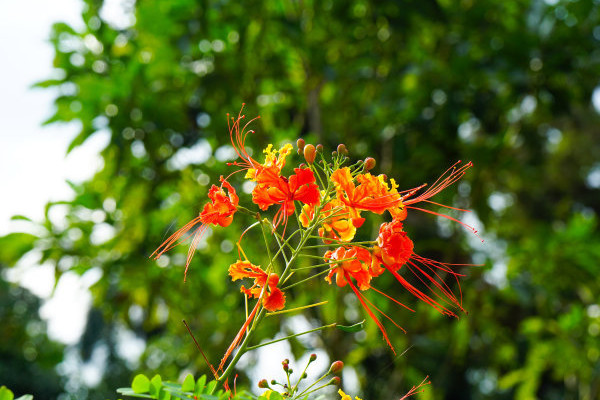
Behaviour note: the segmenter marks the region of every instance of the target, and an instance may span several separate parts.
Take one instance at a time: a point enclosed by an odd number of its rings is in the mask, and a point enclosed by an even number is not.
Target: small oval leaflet
[[[362,321],[352,325],[348,326],[340,325],[336,325],[336,329],[337,328],[345,332],[354,333],[363,330],[364,326],[365,320],[362,320]]]

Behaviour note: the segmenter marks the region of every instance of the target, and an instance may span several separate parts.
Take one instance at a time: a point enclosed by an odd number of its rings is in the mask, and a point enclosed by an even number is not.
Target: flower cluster
[[[186,275],[197,246],[208,225],[227,227],[239,211],[257,220],[245,230],[237,244],[239,259],[229,266],[231,281],[241,280],[252,283],[249,287],[242,285],[240,290],[248,300],[257,299],[256,303],[223,358],[215,375],[223,371],[219,380],[226,380],[240,355],[256,346],[247,345],[254,328],[267,313],[271,315],[314,306],[306,305],[292,309],[286,306],[286,289],[323,275],[327,283],[350,288],[370,318],[376,323],[390,349],[394,349],[379,315],[389,320],[398,328],[403,329],[368,299],[365,293],[371,291],[384,296],[402,307],[412,310],[397,299],[375,288],[373,284],[381,274],[389,274],[408,292],[443,314],[454,316],[463,309],[456,265],[424,258],[415,253],[415,246],[404,226],[409,210],[416,210],[450,219],[475,232],[473,228],[450,216],[417,205],[421,203],[463,211],[432,202],[431,198],[461,178],[473,164],[456,162],[426,189],[425,185],[401,191],[397,182],[382,175],[374,175],[375,160],[371,157],[351,164],[345,145],[340,145],[330,158],[325,156],[321,145],[306,144],[302,138],[297,141],[297,152],[305,161],[286,172],[286,165],[295,148],[287,143],[277,150],[270,144],[264,151],[264,160],[255,160],[245,146],[247,137],[252,131],[247,128],[256,118],[246,122],[241,110],[237,117],[228,118],[230,139],[239,159],[228,164],[234,168],[230,175],[221,179],[220,186],[212,186],[208,194],[210,201],[203,208],[199,215],[168,238],[152,255],[157,257],[192,236],[186,264]],[[247,258],[241,246],[242,237],[253,227],[260,227],[269,258],[260,267]],[[251,195],[256,212],[241,206],[235,189],[229,182],[238,171],[254,184]],[[369,241],[354,240],[368,213],[380,214],[385,221],[380,224],[378,236]],[[297,266],[297,259],[310,251],[322,248],[322,261],[309,268]],[[237,347],[239,351],[226,369],[224,365]],[[457,296],[447,280],[448,276],[456,281]],[[311,271],[320,271],[311,276],[292,282],[291,278],[302,277]],[[269,250],[274,243],[278,249],[273,255]],[[292,228],[288,222],[295,220]]]

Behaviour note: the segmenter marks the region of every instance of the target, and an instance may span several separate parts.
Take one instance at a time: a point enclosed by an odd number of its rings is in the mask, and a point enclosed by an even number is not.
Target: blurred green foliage
[[[600,209],[600,118],[591,101],[594,89],[600,94],[600,4],[596,1],[349,1],[244,1],[145,0],[134,4],[132,25],[115,27],[101,17],[101,0],[85,0],[82,29],[56,23],[52,35],[57,76],[37,86],[57,88],[56,111],[47,123],[77,121],[82,129],[70,146],[73,151],[92,135],[107,132],[111,138],[102,153],[104,165],[91,180],[73,185],[74,199],[49,205],[35,236],[11,235],[2,238],[2,267],[12,267],[30,247],[55,267],[56,275],[101,272],[102,277],[91,289],[95,301],[79,349],[84,362],[98,345],[108,347],[110,356],[102,386],[91,391],[90,398],[112,397],[113,389],[128,383],[134,370],[176,378],[182,370],[207,373],[180,321],[186,318],[212,362],[218,360],[243,321],[243,299],[224,271],[236,257],[233,244],[249,221],[238,217],[228,229],[215,229],[195,256],[186,285],[182,282],[185,253],[183,246],[157,263],[147,258],[172,231],[194,217],[204,203],[209,184],[232,171],[225,113],[235,113],[245,100],[249,116],[262,115],[247,143],[257,153],[269,142],[277,145],[301,137],[332,149],[343,141],[354,158],[376,157],[379,171],[395,177],[403,189],[431,181],[457,159],[472,160],[475,166],[463,181],[434,200],[474,210],[471,220],[481,226],[485,244],[459,227],[419,212],[410,215],[406,225],[420,255],[449,262],[486,264],[484,268],[466,268],[463,283],[464,306],[470,313],[456,322],[419,305],[415,316],[380,299],[372,299],[408,331],[391,333],[396,347],[411,349],[394,360],[373,323],[366,324],[366,335],[323,334],[319,343],[331,357],[355,366],[364,399],[397,398],[429,374],[433,383],[421,399],[595,399],[600,395],[600,298],[598,213]],[[359,306],[334,288],[290,293],[299,304],[328,299],[331,306],[309,315],[309,321],[353,323],[363,318]],[[116,349],[125,330],[146,341],[146,349],[139,363],[125,361]],[[384,278],[380,288],[413,305],[413,299]],[[263,327],[263,336],[274,336],[281,327],[275,320]],[[296,357],[305,352],[306,341],[291,344]],[[251,255],[260,252],[250,240],[245,243]],[[241,177],[231,179],[241,193]]]

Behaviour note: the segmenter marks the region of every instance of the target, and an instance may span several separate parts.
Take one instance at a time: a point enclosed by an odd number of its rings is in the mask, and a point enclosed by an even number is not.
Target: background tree
[[[470,220],[481,226],[485,244],[469,234],[450,235],[460,227],[421,213],[409,216],[418,252],[424,256],[456,262],[483,262],[487,267],[468,269],[463,288],[465,308],[471,313],[456,322],[419,305],[416,316],[382,303],[382,307],[409,331],[393,337],[399,348],[413,346],[405,356],[393,360],[372,323],[357,346],[353,338],[322,335],[322,347],[333,357],[354,362],[366,399],[393,398],[429,374],[434,385],[422,398],[573,398],[592,399],[599,395],[600,319],[598,266],[600,240],[597,228],[600,141],[598,110],[592,107],[592,93],[599,97],[600,13],[597,2],[571,1],[406,2],[386,1],[219,2],[184,0],[149,0],[133,5],[134,23],[126,28],[111,27],[99,15],[103,1],[85,0],[83,31],[60,23],[54,26],[55,66],[63,77],[38,84],[61,88],[52,122],[79,120],[81,132],[71,145],[72,150],[99,131],[109,131],[111,140],[102,153],[105,165],[90,181],[74,186],[75,200],[48,206],[65,209],[66,226],[47,218],[37,242],[45,260],[55,264],[56,273],[102,271],[102,277],[92,288],[94,304],[80,348],[85,359],[97,345],[107,346],[111,360],[125,366],[116,350],[121,332],[132,331],[148,345],[137,369],[177,377],[182,368],[205,371],[180,321],[188,319],[211,360],[217,360],[240,325],[242,303],[225,276],[242,220],[227,230],[214,230],[194,259],[188,283],[182,283],[185,248],[155,263],[146,259],[165,237],[199,212],[210,183],[231,172],[225,112],[235,113],[245,100],[250,114],[262,115],[249,147],[259,150],[269,141],[277,145],[300,138],[332,148],[344,141],[355,159],[373,155],[380,161],[377,169],[409,188],[428,181],[458,159],[471,159],[476,166],[457,190],[445,192],[439,200],[475,210]],[[338,321],[362,319],[356,304],[326,291],[318,299],[330,298],[331,307],[312,318]],[[123,368],[105,387],[118,387],[129,372]],[[292,345],[296,356],[305,351],[306,342]],[[280,327],[271,324],[264,332],[274,335]],[[112,396],[99,390],[90,398]],[[389,280],[387,291],[399,289]],[[15,264],[19,253],[6,262]]]

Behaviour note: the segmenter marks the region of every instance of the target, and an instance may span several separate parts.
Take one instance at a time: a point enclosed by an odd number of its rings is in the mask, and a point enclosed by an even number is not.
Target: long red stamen
[[[240,121],[246,117],[242,113],[245,103],[243,103],[236,119],[227,114],[228,126],[231,143],[239,158],[243,160],[240,164],[236,161],[232,163],[228,163],[228,165],[235,165],[241,167],[241,170],[245,170],[258,167],[260,164],[257,162],[250,156],[245,148],[245,142],[248,135],[253,132],[252,130],[246,131],[246,129],[250,123],[260,118],[260,115],[250,120],[240,129]]]
[[[183,320],[183,324],[184,324],[188,332],[192,338],[194,343],[204,359],[205,362],[211,371],[216,381],[219,379],[217,372],[213,366],[209,361],[206,355],[200,346],[193,334],[189,326],[185,320]]]
[[[346,280],[368,314],[375,322],[384,336],[384,338],[394,354],[397,355],[394,348],[390,341],[386,331],[384,327],[380,321],[365,302],[361,294],[352,282],[348,273],[344,271],[344,276]]]
[[[422,389],[422,387],[430,384],[431,382],[426,380],[430,377],[426,376],[422,382],[417,386],[413,386],[406,395],[405,395],[400,399],[398,400],[404,400],[411,396],[415,394],[424,392],[425,389]],[[417,390],[420,389],[422,390]]]
[[[407,208],[418,210],[427,213],[445,218],[458,223],[462,226],[469,230],[474,234],[479,237],[478,232],[475,228],[459,220],[448,215],[429,210],[420,208],[418,207],[407,206]]]
[[[405,333],[406,333],[406,330],[399,325],[390,317],[386,314],[380,309],[376,306],[365,296],[363,296],[363,299],[372,307],[376,310],[387,319],[393,323],[394,325]]]
[[[416,312],[415,311],[404,304],[400,302],[392,297],[381,291],[372,286],[370,286],[371,289],[391,300],[397,304],[403,307],[412,312]]]
[[[233,351],[239,344],[250,324],[253,320],[261,304],[262,296],[257,302],[254,308],[237,334],[225,353],[218,367],[217,371],[222,371],[225,364],[227,360]]]
[[[419,261],[422,265],[426,266],[435,276],[438,280],[433,277],[427,272],[422,269],[419,265],[412,260],[407,261],[407,267],[417,278],[424,285],[428,287],[431,292],[440,300],[453,305],[463,311],[462,304],[462,292],[460,288],[460,284],[457,276],[453,274],[457,282],[461,296],[461,301],[459,301],[446,283],[432,267],[428,262],[430,260],[421,258]],[[443,295],[442,297],[436,290],[430,287],[427,281],[434,285]]]
[[[430,188],[415,198],[409,199],[410,196],[416,192],[414,190],[403,198],[403,203],[407,205],[413,204],[422,201],[426,200],[432,197],[457,181],[461,179],[468,169],[473,166],[472,162],[468,162],[459,168],[455,167],[462,162],[460,160],[449,168],[432,184]]]
[[[414,198],[410,198],[414,195],[421,189],[427,185],[425,184],[408,191],[400,192],[403,193],[408,192],[406,195],[402,196],[402,203],[408,208],[414,209],[445,218],[456,222],[472,232],[479,237],[478,232],[475,228],[459,220],[448,215],[416,207],[412,207],[409,205],[421,202],[425,202],[446,208],[460,211],[469,212],[469,210],[462,209],[449,206],[434,202],[429,199],[462,178],[468,169],[473,166],[472,162],[469,162],[457,168],[457,167],[461,162],[460,160],[449,168],[424,192]]]
[[[205,232],[209,224],[214,224],[215,218],[219,215],[217,212],[213,212],[198,216],[178,230],[173,234],[154,251],[151,255],[154,259],[158,259],[167,251],[176,246],[181,244],[189,238],[193,236],[192,242],[188,251],[184,276],[184,282],[186,282],[188,269],[197,247]],[[187,234],[190,230],[194,230],[191,233]]]
[[[423,301],[431,306],[439,312],[446,315],[457,317],[457,315],[418,289],[412,285],[397,272],[385,264],[383,264],[386,269],[391,272],[394,276],[401,284],[407,290],[416,297]]]

